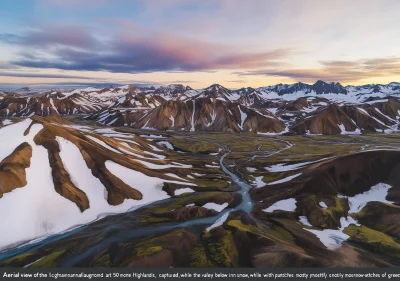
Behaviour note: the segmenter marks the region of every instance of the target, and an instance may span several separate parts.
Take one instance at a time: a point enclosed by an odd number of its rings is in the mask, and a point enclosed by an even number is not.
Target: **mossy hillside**
[[[209,178],[202,178],[204,177],[200,178],[191,179],[191,182],[195,184],[199,187],[206,190],[211,190],[209,189],[215,190],[215,189],[219,190],[227,188],[229,185],[229,184],[226,180],[222,179],[214,178],[207,179]]]
[[[357,213],[351,215],[356,219],[362,224],[368,227],[394,237],[400,240],[400,206],[398,206],[381,202],[369,202],[364,208]]]
[[[24,264],[28,264],[31,262],[35,261],[37,256],[39,258],[37,253],[28,252],[17,256],[10,258],[2,263],[0,266],[3,267],[15,267],[13,266],[20,267],[24,265]]]
[[[59,258],[67,251],[64,249],[59,249],[59,250],[49,253],[48,255],[30,265],[29,267],[40,268],[56,267],[58,266]]]
[[[152,246],[150,247],[146,247],[138,248],[136,249],[135,247],[136,252],[134,254],[139,257],[141,256],[145,256],[152,255],[156,253],[161,251],[164,248],[160,246]]]
[[[95,258],[92,264],[93,264],[93,267],[113,267],[113,263],[112,265],[110,254],[101,254],[103,255],[99,255],[99,257]]]
[[[205,268],[216,267],[216,265],[209,259],[207,255],[206,250],[202,244],[200,243],[196,243],[189,253],[189,263],[190,267]]]
[[[331,201],[334,203],[330,205],[325,209],[319,205],[319,201],[316,195],[309,195],[305,200],[303,204],[307,207],[308,210],[306,215],[310,219],[312,224],[317,227],[324,228],[335,228],[340,227],[340,218],[347,216],[348,208],[349,210],[348,203],[346,198],[339,198],[335,196],[330,197]],[[313,217],[319,218],[318,220],[314,220]]]
[[[356,145],[350,144],[350,145],[345,143],[341,144],[330,144],[322,145],[318,143],[310,144],[297,143],[297,144],[290,148],[284,151],[285,152],[279,156],[283,156],[285,154],[306,154],[313,155],[317,154],[319,155],[340,154],[344,154],[356,152],[360,151],[361,145],[355,144]]]
[[[391,237],[381,232],[372,229],[365,226],[357,226],[353,224],[344,229],[344,233],[350,236],[349,240],[362,245],[372,251],[393,258],[400,258],[400,244]]]
[[[192,248],[198,241],[198,237],[191,232],[185,229],[176,229],[166,233],[165,233],[156,237],[147,238],[137,242],[128,243],[122,246],[122,248],[129,248],[133,246],[131,253],[125,257],[120,266],[127,266],[133,258],[148,257],[153,255],[165,249],[172,251],[176,257],[184,261],[188,261],[189,254],[188,250]],[[181,256],[184,255],[185,257]]]
[[[184,198],[179,198],[169,203],[156,206],[146,210],[145,214],[153,214],[157,215],[162,214],[169,213],[173,210],[185,207],[190,204],[194,204],[200,206],[208,202],[214,202],[218,196],[218,201],[225,202],[229,203],[233,201],[233,197],[232,194],[224,192],[208,192],[206,193],[198,193],[183,197]]]
[[[232,232],[221,227],[214,229],[210,231],[213,233],[205,233],[202,238],[206,246],[205,246],[209,256],[212,261],[217,264],[218,267],[238,267],[238,260],[239,256],[237,248],[232,235]]]
[[[238,230],[250,233],[276,242],[277,243],[286,243],[293,244],[295,243],[295,239],[292,234],[283,227],[279,225],[275,224],[270,225],[268,228],[263,228],[256,225],[250,224],[246,224],[241,221],[240,218],[236,218],[227,222],[226,225],[229,229],[234,228]]]
[[[225,224],[228,226],[230,226],[241,231],[249,232],[252,233],[261,234],[261,232],[256,226],[248,224],[243,224],[239,217],[234,219],[230,220]]]

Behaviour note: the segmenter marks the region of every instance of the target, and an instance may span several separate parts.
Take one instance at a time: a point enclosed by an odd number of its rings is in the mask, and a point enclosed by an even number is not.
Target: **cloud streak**
[[[21,35],[17,34],[5,33],[0,34],[0,41],[10,44],[22,46],[26,46],[28,48],[37,47],[42,48],[60,46],[68,46],[78,48],[91,48],[101,43],[91,36],[90,32],[81,26],[73,25],[60,25],[54,24],[52,25],[45,26],[39,29],[31,30]]]
[[[66,70],[99,71],[104,71],[122,73],[137,73],[162,71],[169,72],[183,71],[187,72],[200,71],[209,71],[225,69],[254,69],[261,66],[273,65],[291,54],[294,50],[288,49],[278,49],[255,52],[229,45],[206,42],[200,40],[170,35],[153,33],[149,35],[125,33],[117,35],[106,41],[97,40],[84,28],[79,29],[69,26],[52,27],[48,26],[39,30],[30,31],[22,35],[10,34],[0,34],[0,40],[6,43],[22,47],[19,58],[12,60],[11,64],[18,66],[44,69],[51,68]],[[36,54],[28,51],[28,49],[35,45],[35,52],[42,55]]]
[[[321,68],[307,69],[295,69],[273,70],[269,69],[259,70],[240,72],[236,72],[237,75],[245,77],[246,76],[276,76],[289,78],[300,81],[307,82],[312,82],[317,80],[334,81],[339,81],[345,83],[380,77],[400,75],[400,57],[388,57],[382,58],[364,59],[352,61],[320,61]]]
[[[0,76],[3,77],[12,77],[31,78],[53,78],[72,79],[80,79],[89,80],[89,79],[93,80],[94,78],[82,76],[65,75],[59,74],[52,74],[32,73],[24,73],[6,72],[0,72]]]

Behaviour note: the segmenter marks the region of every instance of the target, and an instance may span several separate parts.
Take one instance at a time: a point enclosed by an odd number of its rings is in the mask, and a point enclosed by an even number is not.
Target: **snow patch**
[[[220,212],[224,209],[229,205],[228,203],[218,204],[211,202],[209,202],[202,206],[203,208],[215,210],[216,212]]]
[[[214,222],[215,223],[210,226],[211,227],[206,228],[206,231],[209,232],[211,230],[224,224],[224,223],[228,218],[230,213],[228,212],[227,212],[224,214]]]
[[[301,175],[301,173],[299,173],[294,175],[293,175],[270,183],[267,184],[269,185],[273,185],[282,183],[291,181],[293,179]]]
[[[290,198],[288,199],[280,200],[269,207],[265,209],[262,210],[265,212],[272,212],[276,210],[280,210],[294,212],[296,209],[296,203],[297,203],[296,199],[292,198]]]
[[[183,188],[175,190],[174,194],[177,196],[185,193],[191,193],[196,192],[193,189],[189,188]]]

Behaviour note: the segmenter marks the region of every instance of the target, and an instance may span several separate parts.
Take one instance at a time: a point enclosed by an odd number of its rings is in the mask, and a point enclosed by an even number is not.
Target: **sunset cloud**
[[[19,54],[20,58],[11,61],[10,63],[18,66],[43,69],[50,68],[65,70],[98,71],[103,71],[123,73],[132,73],[168,71],[210,71],[224,69],[252,69],[270,64],[274,65],[280,60],[285,58],[293,52],[289,49],[278,49],[259,52],[243,50],[231,45],[206,42],[199,40],[164,34],[140,35],[128,33],[120,34],[103,42],[94,38],[84,29],[74,32],[74,29],[68,26],[60,26],[56,28],[51,27],[35,31],[22,35],[6,34],[0,35],[0,40],[7,43],[22,46],[22,50]],[[36,47],[35,52],[45,55],[35,55],[27,51],[32,45]]]
[[[297,81],[310,82],[315,82],[316,80],[335,81],[339,81],[345,83],[380,77],[400,75],[400,57],[389,57],[387,58],[383,58],[363,59],[355,61],[321,61],[320,63],[321,67],[313,69],[288,69],[272,71],[271,69],[242,72],[235,72],[240,76],[252,76],[256,75],[261,76],[279,76],[293,79]]]

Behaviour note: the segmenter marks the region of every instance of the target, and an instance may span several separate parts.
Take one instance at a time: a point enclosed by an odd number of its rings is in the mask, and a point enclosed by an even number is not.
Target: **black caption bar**
[[[74,268],[68,269],[64,268],[56,269],[17,269],[15,268],[5,269],[0,269],[0,280],[60,280],[147,280],[164,281],[181,279],[182,280],[224,280],[228,281],[243,280],[354,280],[400,280],[400,268],[389,268],[385,269],[369,268],[358,269],[350,268],[339,269],[341,268],[318,269],[314,268],[284,269],[252,269],[248,268],[240,269],[211,269],[206,268],[202,269],[187,268],[149,269],[130,269],[126,268],[116,269],[107,268],[83,269]]]

